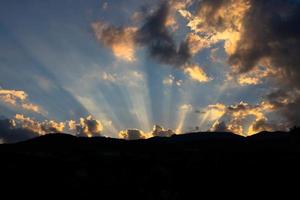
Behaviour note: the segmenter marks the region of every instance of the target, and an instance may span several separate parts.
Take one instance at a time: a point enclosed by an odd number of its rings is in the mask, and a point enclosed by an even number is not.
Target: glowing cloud
[[[238,83],[243,86],[246,85],[254,85],[261,84],[265,78],[275,77],[278,78],[282,76],[281,74],[282,72],[278,69],[275,68],[271,66],[269,61],[266,58],[263,63],[263,61],[262,60],[263,65],[254,67],[252,70],[246,73],[236,74],[235,75],[236,78]]]
[[[188,21],[187,25],[193,33],[189,34],[189,42],[193,47],[193,52],[196,53],[202,49],[207,48],[216,43],[220,41],[225,41],[224,48],[228,54],[232,54],[236,50],[236,45],[240,38],[240,33],[242,30],[243,26],[242,22],[246,13],[249,9],[250,5],[248,0],[238,0],[220,1],[216,1],[204,0],[199,3],[197,12],[194,15],[187,10],[182,9],[178,12]]]
[[[146,139],[152,137],[170,137],[175,134],[176,134],[173,130],[169,129],[165,129],[161,126],[157,125],[156,124],[153,128],[152,132],[145,133],[144,131],[136,129],[133,129],[123,130],[119,132],[119,137],[125,139],[129,140]]]
[[[119,133],[119,137],[124,139],[131,140],[145,139],[146,137],[144,132],[140,130],[136,129],[130,129],[128,130],[120,131]]]
[[[208,120],[213,122],[212,127],[209,129],[212,131],[231,131],[237,134],[242,135],[252,135],[260,131],[265,130],[271,131],[275,129],[276,125],[270,124],[267,122],[268,118],[267,118],[266,114],[271,112],[275,110],[275,106],[269,102],[264,101],[259,104],[255,105],[250,105],[246,103],[242,102],[238,104],[227,106],[223,104],[217,104],[208,106],[204,113],[209,113],[210,117],[208,117]],[[248,126],[245,125],[248,124]]]
[[[1,119],[0,122],[0,130],[1,128],[0,135],[0,144],[5,143],[12,143],[30,139],[38,136],[38,134],[37,133],[30,130],[16,127],[16,123],[15,120],[11,119]]]
[[[100,135],[102,130],[103,130],[103,126],[100,121],[99,121],[95,119],[90,115],[88,117],[84,118],[80,118],[80,123],[75,125],[77,131],[79,135],[91,137],[94,136],[98,136]]]
[[[25,129],[29,130],[36,133],[40,135],[45,134],[45,133],[42,128],[41,123],[35,120],[30,118],[31,117],[25,117],[24,115],[20,114],[16,114],[15,118],[13,120],[13,127]]]
[[[48,121],[48,120],[41,122],[38,121],[25,116],[21,114],[16,114],[14,118],[15,119],[12,119],[14,126],[12,127],[16,128],[20,128],[24,129],[29,130],[40,135],[43,135],[49,133],[59,133],[64,132],[65,128],[65,123],[63,122],[57,122],[53,120]]]
[[[191,65],[186,65],[184,68],[184,72],[193,80],[197,81],[201,83],[203,82],[207,82],[211,80],[211,78],[209,78],[203,70],[202,68],[197,65],[193,64],[189,64]]]
[[[23,91],[11,90],[5,90],[0,88],[0,101],[1,101],[7,105],[12,106],[18,109],[19,108],[29,111],[39,113],[41,113],[40,107],[36,105],[29,102],[28,101],[28,95],[27,93]]]
[[[97,39],[99,41],[104,45],[109,48],[111,48],[113,52],[116,57],[129,62],[132,62],[136,60],[135,53],[135,46],[134,37],[137,30],[137,28],[133,27],[128,27],[124,28],[120,27],[116,27],[100,22],[96,22],[91,25]]]
[[[175,133],[175,132],[170,129],[166,130],[162,127],[158,125],[156,125],[153,127],[152,136],[163,137],[169,137],[177,133]]]
[[[174,76],[170,75],[169,76],[163,79],[163,84],[168,86],[172,86],[174,84],[177,86],[181,86],[183,82],[182,80],[176,80]]]
[[[21,129],[28,130],[39,135],[44,135],[50,133],[60,133],[64,132],[73,134],[75,135],[91,137],[94,136],[99,136],[103,130],[103,126],[101,122],[98,120],[94,119],[91,115],[86,117],[87,118],[80,118],[79,122],[74,121],[72,120],[64,122],[57,122],[53,120],[49,120],[39,121],[25,116],[21,114],[16,114],[14,118],[12,119],[11,120],[12,124],[11,128],[16,129]]]

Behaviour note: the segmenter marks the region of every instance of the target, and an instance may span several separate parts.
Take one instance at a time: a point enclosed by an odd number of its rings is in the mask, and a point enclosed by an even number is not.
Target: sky
[[[300,3],[296,0],[129,0],[53,0],[49,1],[29,0],[22,1],[12,0],[2,0],[0,5],[0,125],[5,133],[1,135],[0,142],[13,141],[19,130],[24,129],[35,135],[41,135],[51,132],[64,132],[85,136],[100,136],[131,138],[145,138],[153,136],[165,136],[195,131],[230,131],[240,135],[247,136],[262,131],[286,130],[292,126],[299,125],[300,81],[299,65],[300,43]]]

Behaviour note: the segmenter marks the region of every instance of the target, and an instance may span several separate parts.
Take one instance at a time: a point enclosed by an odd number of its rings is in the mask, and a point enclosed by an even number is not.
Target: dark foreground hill
[[[246,138],[228,133],[195,133],[173,136],[169,138],[153,138],[146,140],[127,141],[118,139],[104,138],[78,138],[70,135],[60,134],[51,134],[20,143],[0,145],[0,165],[1,195],[7,194],[11,197],[16,195],[24,197],[35,196],[41,199],[50,197],[58,199],[64,197],[68,198],[79,197],[86,199],[163,199],[201,199],[209,195],[209,200],[215,196],[237,196],[243,199],[255,192],[255,194],[262,192],[270,194],[285,193],[286,198],[293,191],[297,191],[300,167],[300,137],[296,130],[289,133],[277,132],[273,133],[263,132],[254,136]]]

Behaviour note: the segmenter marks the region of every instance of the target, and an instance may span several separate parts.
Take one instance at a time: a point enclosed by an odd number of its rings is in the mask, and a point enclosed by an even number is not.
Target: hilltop
[[[263,132],[247,138],[229,133],[192,133],[181,135],[174,135],[168,138],[155,137],[145,140],[136,140],[130,141],[103,137],[91,138],[77,137],[65,134],[50,134],[19,143],[0,145],[1,171],[1,181],[6,184],[1,189],[11,195],[19,194],[10,191],[23,191],[22,195],[42,195],[58,197],[60,196],[89,197],[96,195],[105,199],[120,198],[159,199],[190,199],[196,194],[209,194],[213,196],[218,194],[208,192],[214,189],[235,187],[242,189],[252,181],[256,181],[256,187],[273,184],[280,179],[288,180],[289,179],[298,180],[299,176],[300,142],[298,134],[295,130],[291,132]],[[237,184],[230,187],[229,180]]]

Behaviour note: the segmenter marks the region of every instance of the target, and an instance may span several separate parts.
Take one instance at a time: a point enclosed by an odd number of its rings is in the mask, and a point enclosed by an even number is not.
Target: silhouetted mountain
[[[210,198],[227,194],[218,192],[220,189],[225,190],[232,196],[238,195],[237,191],[246,193],[250,186],[255,188],[255,192],[282,192],[284,187],[299,180],[300,158],[300,142],[297,129],[288,133],[282,132],[269,133],[263,132],[247,138],[229,133],[192,133],[181,135],[174,135],[168,138],[156,137],[145,140],[135,140],[131,141],[101,137],[95,138],[89,138],[77,137],[65,134],[51,134],[14,144],[6,144],[0,145],[1,171],[1,195],[8,194],[12,197],[21,194],[24,198],[29,196],[63,198],[80,197],[86,199],[112,199],[119,198],[126,199],[130,198],[145,199],[200,199],[206,195]],[[267,190],[267,186],[272,186],[271,190]]]

